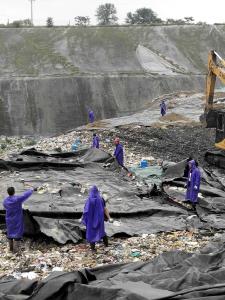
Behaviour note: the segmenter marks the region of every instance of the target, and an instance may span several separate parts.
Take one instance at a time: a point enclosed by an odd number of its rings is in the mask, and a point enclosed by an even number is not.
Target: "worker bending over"
[[[114,157],[115,157],[119,165],[122,165],[120,166],[124,167],[124,153],[122,144],[120,144],[120,140],[117,136],[117,138],[115,138],[114,143],[116,146],[114,153]]]

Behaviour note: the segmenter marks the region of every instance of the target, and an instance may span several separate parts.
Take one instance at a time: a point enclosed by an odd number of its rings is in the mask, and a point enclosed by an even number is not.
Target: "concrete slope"
[[[55,75],[76,74],[82,72],[92,72],[96,73],[103,72],[132,72],[132,73],[144,71],[136,55],[136,51],[139,45],[143,46],[155,54],[155,60],[160,62],[163,60],[181,71],[188,73],[192,72],[197,73],[201,73],[206,71],[205,67],[207,54],[210,49],[215,49],[225,57],[225,26],[197,25],[188,25],[180,26],[174,25],[172,26],[153,26],[113,27],[79,27],[57,28],[17,28],[19,29],[3,28],[0,29],[0,59],[1,65],[0,76],[22,76]]]
[[[156,97],[163,94],[185,90],[202,91],[204,87],[208,51],[214,48],[225,58],[225,26],[194,25],[184,26],[147,26],[93,27],[43,28],[0,28],[0,134],[12,135],[17,134],[40,134],[45,135],[56,134],[83,124],[87,123],[87,107],[91,107],[95,112],[97,119],[116,117],[130,114],[142,109]]]

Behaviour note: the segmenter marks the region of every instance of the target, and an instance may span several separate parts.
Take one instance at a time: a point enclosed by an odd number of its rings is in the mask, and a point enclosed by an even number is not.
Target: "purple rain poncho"
[[[160,105],[160,112],[163,117],[166,113],[167,108],[166,105],[165,101],[163,100]]]
[[[117,143],[114,153],[114,155],[116,159],[119,164],[119,165],[123,166],[124,164],[123,150],[123,146],[119,143],[118,145]]]
[[[98,148],[99,150],[99,138],[96,134],[96,136],[93,136],[93,140],[92,147],[94,148]]]
[[[10,238],[22,238],[24,232],[23,213],[22,206],[23,202],[29,198],[32,194],[33,193],[33,189],[26,191],[24,194],[16,196],[17,195],[9,196],[3,200],[3,205],[6,211],[6,217],[7,237]]]
[[[191,160],[190,162],[192,166],[191,170],[189,171],[187,185],[187,190],[185,199],[190,201],[194,204],[198,202],[198,194],[200,187],[201,175],[199,170],[196,166],[196,164],[194,160]]]
[[[84,209],[82,220],[82,222],[86,227],[86,240],[90,243],[94,243],[99,241],[106,235],[105,231],[104,222],[104,204],[103,200],[100,195],[97,187],[93,186],[90,190],[88,199],[87,199],[85,204]]]
[[[94,122],[95,116],[94,118],[94,113],[91,109],[88,114],[89,118],[89,122],[92,123]]]

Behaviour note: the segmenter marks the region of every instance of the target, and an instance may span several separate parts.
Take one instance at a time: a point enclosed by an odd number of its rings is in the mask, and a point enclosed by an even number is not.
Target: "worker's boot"
[[[106,234],[103,238],[103,242],[106,248],[107,246],[108,248],[108,238]]]
[[[193,203],[192,206],[193,210],[196,211],[196,203]]]
[[[13,239],[9,239],[8,241],[9,247],[10,252],[13,252]]]
[[[21,241],[19,240],[14,240],[13,243],[13,253],[20,254],[21,246]]]
[[[91,249],[92,252],[96,252],[95,243],[90,243]]]

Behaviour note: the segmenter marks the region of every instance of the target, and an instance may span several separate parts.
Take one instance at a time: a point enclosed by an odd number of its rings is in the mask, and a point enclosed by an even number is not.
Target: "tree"
[[[187,23],[182,19],[170,19],[170,18],[166,20],[166,24],[181,25],[183,25]]]
[[[90,18],[87,16],[79,16],[75,17],[75,25],[78,26],[88,26],[90,23]]]
[[[102,5],[101,5],[97,8],[96,15],[98,22],[99,25],[111,25],[116,24],[116,22],[118,19],[116,15],[117,13],[117,11],[114,5],[115,4],[110,3],[106,3]]]
[[[7,26],[10,27],[17,27],[15,28],[24,27],[28,27],[32,26],[31,21],[30,19],[25,19],[23,20],[16,20],[11,23],[8,23]]]
[[[23,26],[26,27],[31,27],[32,25],[31,20],[29,19],[25,19],[21,22],[23,22]]]
[[[192,17],[184,17],[185,23],[189,24],[193,22],[194,22],[194,18]]]
[[[54,26],[53,19],[52,17],[48,17],[46,21],[46,26],[49,27],[53,27]]]
[[[159,23],[163,23],[163,21],[159,18],[158,18],[156,13],[151,9],[147,8],[139,8],[141,9],[137,9],[135,13],[132,13],[130,12],[127,14],[126,23],[131,24],[146,24]]]

